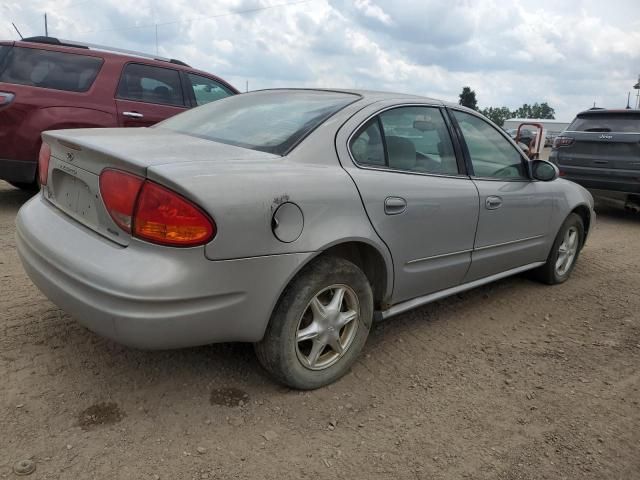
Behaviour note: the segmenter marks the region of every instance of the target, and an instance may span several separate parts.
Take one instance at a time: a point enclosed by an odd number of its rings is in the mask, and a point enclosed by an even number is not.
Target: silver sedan
[[[568,279],[595,220],[592,196],[580,186],[559,178],[556,166],[542,160],[529,161],[507,134],[473,110],[423,97],[374,92],[289,89],[259,91],[236,96],[183,113],[151,128],[46,131],[39,161],[41,192],[21,208],[17,220],[17,245],[24,267],[36,285],[54,302],[94,332],[135,347],[161,349],[230,341],[253,342],[261,364],[278,380],[295,388],[310,389],[326,385],[346,373],[362,350],[374,319],[385,319],[430,302],[526,270],[547,284],[558,284]]]

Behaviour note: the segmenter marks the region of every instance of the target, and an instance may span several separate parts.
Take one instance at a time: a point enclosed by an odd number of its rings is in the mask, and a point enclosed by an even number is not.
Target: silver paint
[[[277,301],[293,277],[322,252],[341,243],[354,242],[375,249],[384,261],[385,289],[378,301],[386,309],[379,314],[385,318],[451,294],[541,265],[546,260],[558,230],[572,209],[586,207],[594,225],[593,199],[585,189],[559,178],[551,182],[490,180],[458,175],[435,175],[359,167],[351,158],[347,141],[362,123],[383,110],[401,105],[429,105],[438,108],[462,108],[422,97],[358,91],[362,98],[328,119],[285,157],[212,142],[155,128],[62,130],[43,133],[44,140],[52,145],[49,179],[71,168],[66,160],[69,150],[59,140],[78,146],[73,152],[78,187],[90,193],[82,203],[92,204],[92,215],[80,215],[78,203],[65,207],[57,195],[70,190],[68,185],[59,187],[55,180],[21,208],[17,220],[17,244],[22,263],[35,284],[52,300],[92,330],[126,344],[147,348],[167,348],[227,341],[260,341]],[[132,237],[114,224],[103,205],[99,189],[99,174],[105,167],[123,169],[174,189],[206,210],[216,222],[218,233],[206,246],[182,249],[152,245]],[[296,204],[303,216],[303,229],[295,216],[276,214],[286,203]],[[501,203],[496,208],[486,208],[489,197],[500,197]],[[285,224],[287,234],[277,232]]]

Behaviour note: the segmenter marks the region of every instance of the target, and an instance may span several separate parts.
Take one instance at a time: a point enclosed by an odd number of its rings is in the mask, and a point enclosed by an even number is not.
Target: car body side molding
[[[532,269],[537,268],[546,262],[536,262],[502,272],[480,279],[443,290],[402,302],[395,305],[384,311],[380,312],[379,318],[383,320],[405,312],[418,307],[467,290],[473,289],[479,286]]]

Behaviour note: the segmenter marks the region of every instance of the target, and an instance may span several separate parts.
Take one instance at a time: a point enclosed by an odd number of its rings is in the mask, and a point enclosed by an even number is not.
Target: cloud
[[[389,90],[426,95],[454,101],[464,84],[475,88],[480,106],[507,106],[514,108],[526,103],[549,101],[561,118],[570,120],[577,111],[589,107],[595,99],[600,106],[619,107],[626,105],[626,94],[640,72],[640,4],[635,0],[619,0],[614,8],[605,8],[596,0],[550,0],[505,2],[497,0],[315,0],[287,5],[291,0],[231,0],[213,3],[207,0],[105,0],[101,2],[73,0],[11,0],[0,0],[0,12],[7,21],[0,25],[0,38],[16,38],[9,21],[15,21],[25,35],[42,34],[42,13],[48,11],[50,31],[55,36],[155,53],[157,23],[159,55],[181,59],[195,67],[220,75],[241,88],[248,79],[250,88],[297,86],[349,87]]]

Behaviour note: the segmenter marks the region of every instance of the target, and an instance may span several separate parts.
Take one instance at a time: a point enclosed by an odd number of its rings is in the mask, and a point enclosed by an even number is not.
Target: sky
[[[556,119],[570,121],[577,112],[593,106],[625,108],[628,94],[640,76],[640,0],[508,0],[143,0],[0,0],[0,39],[18,39],[10,22],[14,22],[24,36],[44,35],[43,13],[47,12],[50,36],[152,53],[185,61],[194,67],[221,76],[241,90],[277,87],[361,88],[417,94],[455,102],[464,85],[476,91],[479,107],[504,106],[514,109],[525,103],[548,102],[556,111]]]

